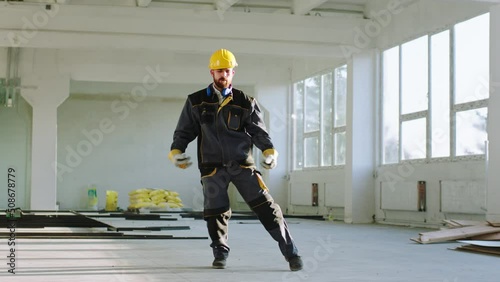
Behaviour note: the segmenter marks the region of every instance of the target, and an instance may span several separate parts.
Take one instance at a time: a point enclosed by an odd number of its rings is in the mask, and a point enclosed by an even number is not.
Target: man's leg
[[[236,176],[233,175],[232,180],[240,193],[250,207],[256,214],[264,227],[269,233],[274,240],[278,242],[279,249],[290,265],[290,270],[300,270],[302,267],[302,263],[298,254],[297,248],[291,235],[287,224],[280,207],[272,198],[260,175],[256,170],[247,168],[242,170],[241,173]]]
[[[256,213],[260,221],[264,227],[269,233],[274,240],[277,241],[281,252],[287,260],[293,257],[298,256],[298,251],[294,242],[292,238],[287,224],[282,213],[280,206],[271,199],[271,200],[263,203],[256,206],[251,206],[252,210]]]
[[[230,249],[228,245],[228,222],[230,218],[231,214],[231,210],[228,210],[227,212],[217,215],[205,217],[207,223],[207,227],[210,238],[212,242],[210,245],[213,250],[213,254],[215,259],[213,263],[214,268],[225,268],[225,262],[228,256]]]
[[[228,245],[228,222],[231,215],[231,212],[229,204],[229,198],[227,193],[227,189],[229,182],[229,177],[223,168],[219,170],[214,170],[214,173],[202,177],[201,181],[203,185],[204,199],[204,218],[207,223],[207,227],[209,235],[212,241],[210,245],[212,248],[215,260],[212,265],[215,268],[225,268],[226,260],[228,256],[230,249]]]

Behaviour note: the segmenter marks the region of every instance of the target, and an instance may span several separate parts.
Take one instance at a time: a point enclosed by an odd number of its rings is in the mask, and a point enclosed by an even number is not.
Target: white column
[[[497,172],[500,171],[500,83],[500,4],[490,9],[490,96],[488,106],[488,124],[489,156],[487,182],[487,210],[486,219],[491,221],[500,222],[500,185],[500,174]]]
[[[31,105],[33,109],[32,136],[31,186],[30,201],[30,209],[35,210],[53,210],[56,208],[57,186],[57,176],[54,166],[57,160],[57,108],[69,95],[70,79],[68,75],[52,74],[30,74],[22,77],[22,84],[32,87],[34,89],[22,89],[21,94]],[[46,65],[47,70],[55,66],[50,65]]]
[[[373,222],[373,216],[375,212],[375,204],[374,181],[373,175],[375,162],[375,126],[376,122],[375,115],[375,97],[376,93],[375,89],[376,53],[374,50],[367,50],[353,56],[348,66],[347,120],[346,139],[347,146],[346,150],[345,189],[345,200],[344,221],[348,223],[369,223]]]

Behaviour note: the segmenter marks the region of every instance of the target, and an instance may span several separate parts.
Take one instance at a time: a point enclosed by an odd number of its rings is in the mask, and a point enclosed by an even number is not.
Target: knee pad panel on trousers
[[[204,219],[207,220],[208,217],[212,217],[217,216],[222,214],[226,214],[229,210],[229,217],[231,213],[229,205],[224,207],[213,209],[204,209],[203,214]]]

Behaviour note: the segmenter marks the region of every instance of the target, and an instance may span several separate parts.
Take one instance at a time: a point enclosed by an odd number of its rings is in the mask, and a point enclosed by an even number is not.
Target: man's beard
[[[218,88],[221,90],[228,87],[229,85],[229,81],[227,80],[222,79],[216,80],[214,78],[214,83],[217,87]]]

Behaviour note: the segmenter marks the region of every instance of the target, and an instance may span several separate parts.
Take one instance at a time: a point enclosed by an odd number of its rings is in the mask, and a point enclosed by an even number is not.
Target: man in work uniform
[[[277,241],[281,252],[289,264],[290,270],[295,271],[302,269],[303,264],[279,205],[275,203],[256,168],[252,154],[253,144],[261,150],[265,159],[261,166],[269,170],[276,166],[278,154],[273,145],[262,119],[260,109],[255,99],[232,87],[232,81],[237,63],[233,54],[224,48],[213,53],[210,59],[209,67],[213,82],[206,88],[189,95],[180,116],[173,138],[169,158],[177,167],[185,169],[191,165],[190,159],[184,152],[190,142],[197,138],[197,155],[204,195],[204,218],[206,222],[214,255],[213,268],[224,269],[230,249],[228,245],[228,223],[231,213],[227,189],[230,182],[234,184],[243,198],[275,241]]]

